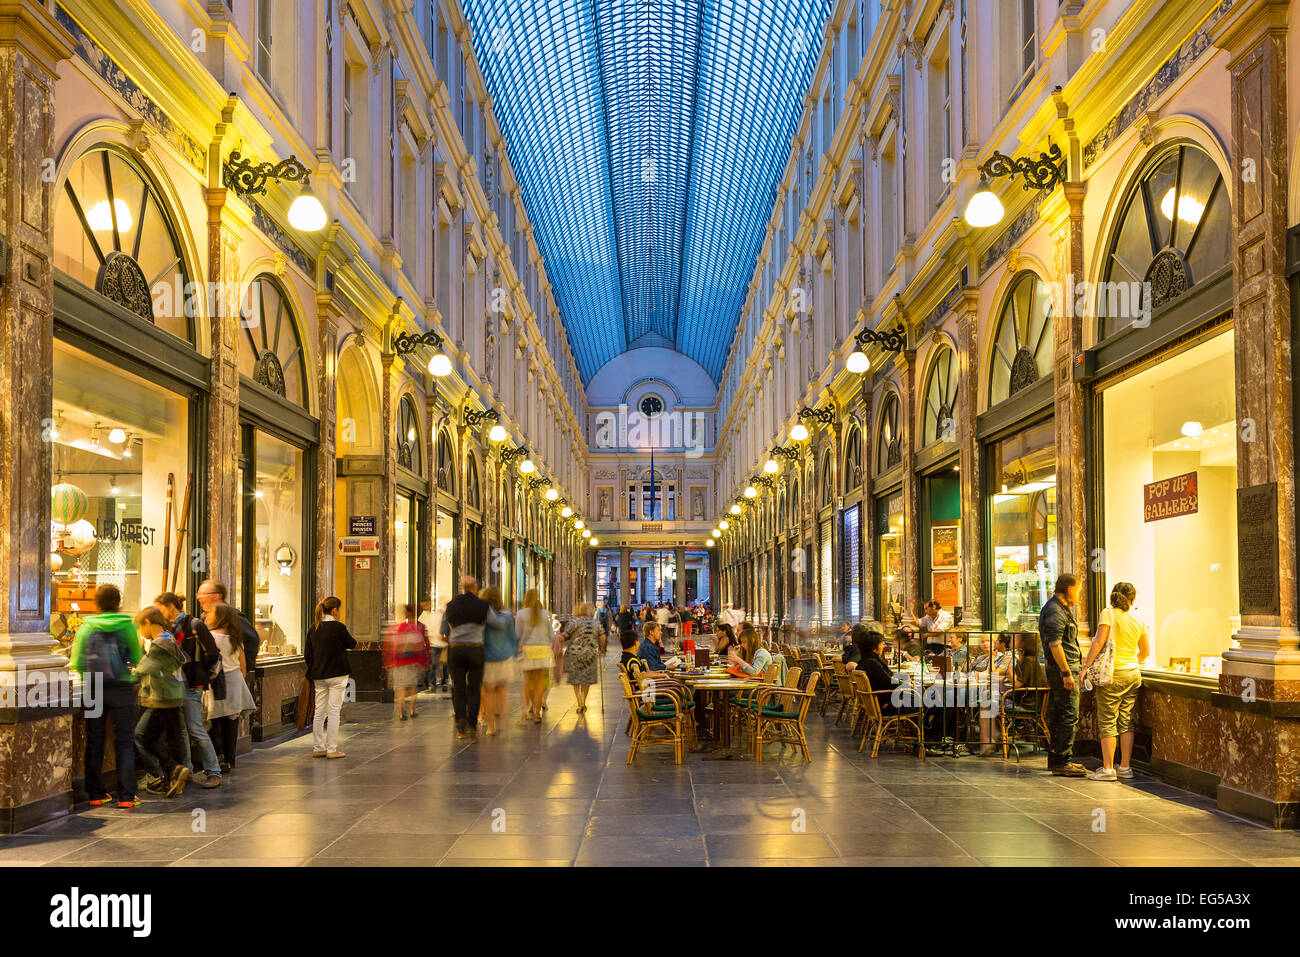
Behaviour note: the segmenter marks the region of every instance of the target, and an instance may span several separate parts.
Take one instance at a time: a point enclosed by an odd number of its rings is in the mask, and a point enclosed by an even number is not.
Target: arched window
[[[789,509],[790,523],[793,525],[798,525],[801,519],[800,482],[796,473],[791,479],[789,491]]]
[[[823,453],[820,478],[821,486],[820,507],[830,506],[834,498],[834,487],[832,461],[829,451]]]
[[[843,460],[844,466],[842,471],[844,484],[844,491],[847,493],[861,486],[862,482],[861,430],[854,426],[849,431],[845,446]]]
[[[785,496],[779,488],[774,495],[774,504],[776,516],[776,531],[778,535],[785,529],[786,523],[786,505]]]
[[[477,510],[481,509],[481,501],[478,469],[475,457],[471,454],[467,457],[466,470],[466,484],[464,502],[467,507]]]
[[[455,451],[450,434],[444,429],[439,430],[437,450],[437,482],[438,488],[454,496],[456,489]]]
[[[191,295],[178,233],[159,195],[140,168],[124,154],[112,148],[97,148],[81,156],[72,166],[55,208],[54,265],[129,311],[192,344],[193,340],[192,320],[196,304]]]
[[[397,429],[397,456],[399,465],[419,475],[422,471],[421,438],[415,403],[409,395],[405,395],[400,399]]]
[[[876,474],[884,473],[901,462],[901,440],[899,434],[900,405],[898,395],[891,391],[886,394],[882,409],[878,433],[876,459]]]
[[[1033,272],[1025,272],[1014,284],[1002,308],[994,339],[995,344],[990,381],[990,405],[995,405],[1016,394],[1050,373],[1053,361],[1054,343],[1054,328],[1051,297],[1045,283]]]
[[[500,508],[502,524],[505,528],[514,528],[513,499],[510,480],[507,475],[503,474],[500,487]]]
[[[955,407],[958,395],[958,373],[956,355],[951,348],[945,347],[932,364],[924,395],[923,447],[937,441],[956,441]]]
[[[1097,307],[1102,339],[1132,324],[1135,317],[1179,297],[1193,285],[1228,265],[1232,233],[1230,199],[1218,167],[1205,152],[1193,146],[1181,145],[1166,151],[1151,163],[1127,196],[1104,268],[1106,283],[1099,289]],[[1149,287],[1150,303],[1143,296]]]
[[[296,320],[277,280],[266,274],[261,274],[251,282],[241,308],[239,364],[240,374],[299,406],[305,406],[306,360]]]

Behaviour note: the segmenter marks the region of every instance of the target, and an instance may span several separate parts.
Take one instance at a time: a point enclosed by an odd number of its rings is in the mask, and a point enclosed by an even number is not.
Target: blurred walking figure
[[[231,606],[219,603],[212,606],[204,616],[204,620],[220,653],[222,673],[224,678],[224,695],[218,698],[213,688],[209,687],[204,693],[205,709],[211,722],[214,742],[222,754],[222,770],[234,770],[236,762],[236,748],[238,736],[238,722],[241,715],[254,712],[256,706],[246,679],[247,663],[242,630],[237,611]]]
[[[400,721],[416,717],[416,698],[420,676],[429,670],[429,644],[424,626],[415,619],[415,610],[413,605],[407,603],[404,607],[405,620],[391,627],[385,637],[384,648],[384,664],[388,674],[389,683],[395,694],[395,710]]]
[[[82,674],[85,686],[98,696],[98,708],[88,709],[86,716],[85,781],[91,806],[102,806],[112,800],[103,783],[103,760],[107,722],[111,715],[114,725],[114,747],[117,781],[117,807],[126,811],[134,807],[136,780],[132,731],[135,721],[136,687],[132,667],[141,660],[142,654],[135,627],[130,617],[120,612],[120,592],[116,586],[104,583],[95,590],[96,615],[87,615],[75,636],[71,653],[71,668]]]
[[[514,619],[510,612],[504,609],[500,590],[493,585],[482,591],[481,598],[489,604],[496,618],[485,621],[484,637],[483,706],[488,736],[496,736],[499,732],[499,725],[505,711],[507,684],[518,676],[518,643]]]
[[[447,691],[448,673],[446,658],[448,645],[442,631],[442,612],[433,608],[431,602],[421,602],[421,615],[417,619],[424,628],[431,647],[431,657],[428,684],[431,691],[440,686],[440,690]]]
[[[551,614],[542,608],[538,589],[531,589],[525,594],[523,606],[517,618],[517,633],[523,656],[522,666],[524,674],[523,701],[524,720],[539,724],[549,685],[550,671],[554,664],[552,646],[554,635]]]
[[[305,657],[308,679],[314,682],[315,709],[313,725],[313,756],[334,759],[347,756],[339,748],[339,726],[344,695],[350,677],[350,668],[347,651],[356,647],[356,641],[340,619],[341,600],[329,595],[318,604],[314,614],[315,625],[306,638]]]
[[[462,593],[451,600],[446,606],[441,627],[448,640],[448,665],[452,674],[452,698],[457,738],[476,737],[485,660],[484,645],[486,623],[500,624],[490,605],[479,596],[478,581],[470,575],[461,578]]]
[[[581,602],[575,607],[574,616],[564,628],[562,634],[566,644],[564,655],[565,668],[569,683],[573,686],[577,711],[580,715],[587,710],[586,701],[590,688],[598,679],[598,665],[605,653],[605,639],[598,622],[592,617],[592,606],[586,602]]]

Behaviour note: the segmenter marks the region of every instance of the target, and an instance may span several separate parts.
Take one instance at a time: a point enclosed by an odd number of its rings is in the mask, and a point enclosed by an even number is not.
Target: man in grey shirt
[[[484,668],[484,639],[485,625],[490,621],[495,627],[501,623],[486,601],[478,597],[479,587],[477,580],[470,575],[461,578],[462,593],[447,603],[442,622],[442,632],[448,640],[448,666],[452,679],[452,699],[458,738],[477,737],[477,722],[480,705],[480,691]]]

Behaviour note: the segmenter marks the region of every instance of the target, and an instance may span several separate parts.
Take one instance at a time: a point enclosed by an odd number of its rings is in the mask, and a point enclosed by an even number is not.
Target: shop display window
[[[295,446],[251,427],[246,427],[245,444],[252,443],[252,472],[241,469],[241,485],[245,494],[245,505],[237,547],[242,559],[236,594],[247,595],[244,570],[251,574],[252,611],[245,607],[260,635],[259,663],[272,658],[300,655],[308,624],[304,619],[304,580],[310,556],[303,553],[304,452]]]
[[[876,500],[876,524],[879,562],[877,570],[881,617],[886,624],[905,613],[904,598],[903,544],[904,540],[904,502],[901,491]]]
[[[1223,651],[1236,645],[1231,636],[1240,628],[1237,553],[1237,447],[1233,332],[1226,332],[1113,384],[1101,393],[1103,432],[1101,463],[1104,531],[1103,568],[1097,599],[1100,610],[1115,582],[1130,581],[1138,591],[1134,611],[1149,627],[1152,653],[1143,667],[1217,677]]]
[[[1040,608],[1051,597],[1059,567],[1057,537],[1057,484],[1053,423],[1051,419],[1031,426],[992,444],[989,481],[993,489],[990,530],[993,591],[992,630],[1036,631]]]
[[[123,611],[134,612],[171,587],[184,591],[188,583],[196,501],[192,486],[189,507],[182,520],[186,487],[190,480],[189,403],[181,397],[98,358],[58,341],[54,342],[52,415],[46,430],[50,441],[53,474],[51,538],[52,634],[67,642],[81,617],[94,612],[93,593],[98,584],[112,583],[121,590]]]

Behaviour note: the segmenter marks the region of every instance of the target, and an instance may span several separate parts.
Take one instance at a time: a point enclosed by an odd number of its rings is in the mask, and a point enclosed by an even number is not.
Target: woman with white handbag
[[[1149,636],[1146,625],[1131,610],[1137,591],[1130,582],[1118,582],[1111,591],[1109,605],[1101,614],[1096,634],[1082,669],[1086,689],[1088,682],[1094,687],[1103,766],[1087,776],[1092,781],[1113,781],[1134,776],[1130,765],[1134,741],[1133,711],[1141,684],[1140,662],[1149,656]],[[1115,766],[1114,761],[1117,737],[1120,745],[1120,764]]]

